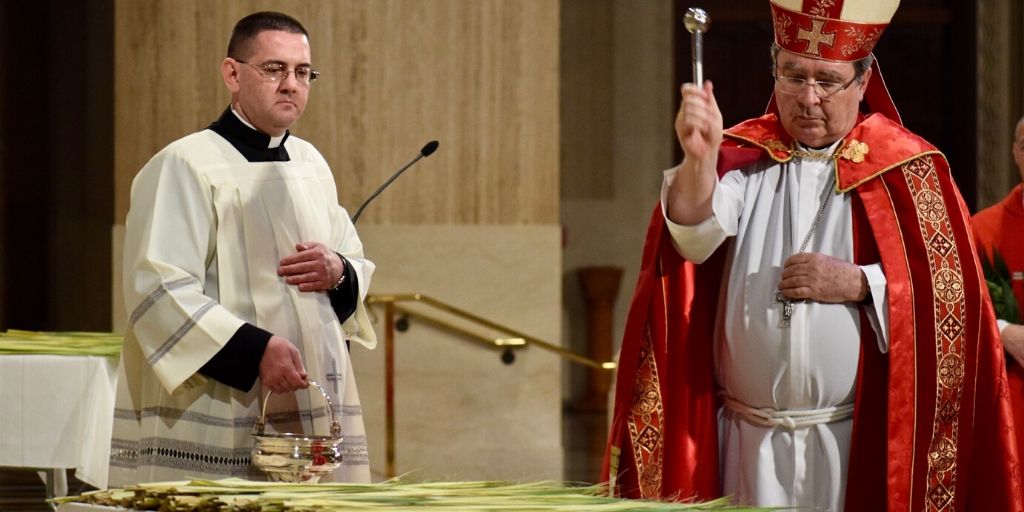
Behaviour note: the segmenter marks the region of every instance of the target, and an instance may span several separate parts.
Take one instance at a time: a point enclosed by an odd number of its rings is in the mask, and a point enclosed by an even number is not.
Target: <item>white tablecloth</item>
[[[66,503],[57,507],[57,512],[130,512],[134,509],[128,509],[95,505],[91,505],[78,503]]]
[[[106,488],[110,440],[117,375],[117,359],[90,356],[0,355],[0,466],[35,468],[73,468],[78,479],[99,488]]]

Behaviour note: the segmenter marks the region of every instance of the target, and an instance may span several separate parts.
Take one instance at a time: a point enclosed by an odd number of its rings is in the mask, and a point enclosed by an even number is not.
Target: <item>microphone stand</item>
[[[406,170],[421,159],[430,155],[437,149],[439,145],[438,141],[434,140],[425,145],[417,156],[403,166],[386,181],[372,194],[364,201],[352,218],[353,225],[355,224],[366,206]]]

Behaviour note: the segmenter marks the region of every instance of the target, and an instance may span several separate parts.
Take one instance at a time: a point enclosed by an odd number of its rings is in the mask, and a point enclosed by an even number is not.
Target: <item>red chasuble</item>
[[[880,114],[862,118],[843,141],[837,162],[837,192],[852,194],[855,261],[860,265],[880,262],[886,275],[890,317],[890,351],[880,354],[872,329],[863,327],[845,509],[852,512],[941,510],[1024,511],[1019,465],[1007,392],[1005,363],[983,275],[974,251],[969,214],[950,176],[947,161],[933,146]],[[713,366],[713,332],[727,246],[700,266],[684,261],[673,248],[659,205],[655,210],[645,243],[643,263],[628,317],[619,363],[615,407],[603,474],[620,496],[671,499],[711,499],[721,495],[716,414],[719,406]],[[719,160],[720,173],[768,158],[782,163],[791,159],[793,143],[773,113],[728,129]],[[861,326],[870,325],[862,310]]]
[[[998,250],[1012,274],[1024,273],[1024,238],[1021,231],[1024,226],[1024,185],[1017,185],[1010,194],[999,203],[976,214],[972,219],[972,223],[979,251],[990,261],[993,261],[993,249]],[[1020,426],[1016,431],[1017,438],[1018,454],[1024,453],[1024,369],[1014,359],[1007,357],[1007,368],[1009,391],[1014,417],[1014,424]],[[1015,276],[1012,280],[1013,291],[1019,306],[1024,307],[1024,279]],[[1024,314],[1020,318],[1004,320],[1019,324],[1024,324]]]

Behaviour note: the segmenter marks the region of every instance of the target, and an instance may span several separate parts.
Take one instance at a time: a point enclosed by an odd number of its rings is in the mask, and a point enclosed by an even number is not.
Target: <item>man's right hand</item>
[[[713,93],[713,86],[710,81],[706,81],[702,89],[693,84],[688,83],[681,86],[681,103],[675,122],[675,127],[679,143],[686,156],[702,161],[709,159],[717,159],[718,150],[722,140],[723,122],[722,116]]]
[[[287,339],[277,336],[271,336],[259,365],[259,375],[262,385],[273,392],[278,394],[292,392],[296,390],[308,388],[309,384],[308,376],[303,366],[298,349]]]
[[[669,188],[666,207],[669,218],[676,223],[684,225],[696,225],[713,215],[711,198],[718,179],[716,168],[719,148],[722,141],[722,115],[714,96],[712,82],[706,81],[702,90],[691,83],[681,86],[681,101],[675,124],[678,141],[686,155]]]

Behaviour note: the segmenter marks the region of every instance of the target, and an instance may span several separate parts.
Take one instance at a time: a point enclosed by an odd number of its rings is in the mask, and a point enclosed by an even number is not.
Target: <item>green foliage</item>
[[[0,355],[8,354],[15,355],[56,355],[79,356],[97,356],[117,358],[121,352],[122,335],[111,333],[77,332],[38,332],[15,330],[0,332]]]
[[[1013,291],[1010,271],[998,250],[993,249],[993,261],[989,261],[987,257],[982,257],[981,261],[985,278],[997,317],[1008,321],[1015,322],[1019,320],[1020,309]]]

